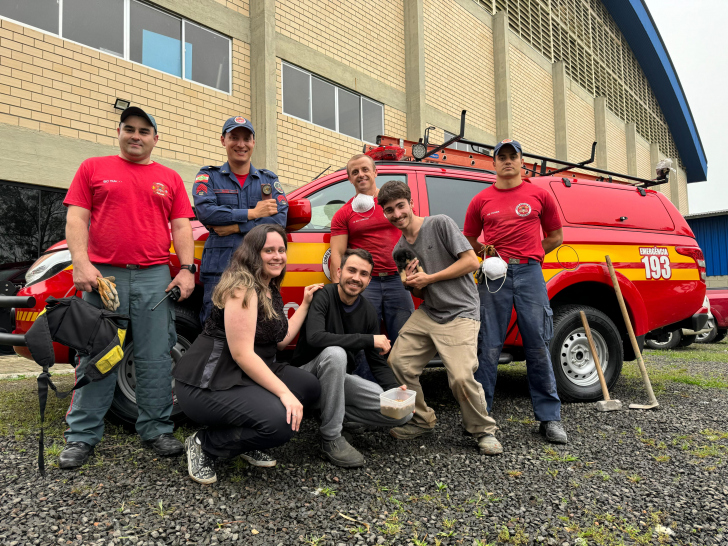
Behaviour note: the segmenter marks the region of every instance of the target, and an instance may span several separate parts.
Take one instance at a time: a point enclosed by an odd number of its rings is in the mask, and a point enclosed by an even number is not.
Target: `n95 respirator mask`
[[[488,257],[481,263],[481,269],[484,275],[486,286],[490,293],[494,293],[500,290],[505,282],[507,273],[508,265],[499,255],[494,257]],[[503,280],[500,286],[495,292],[491,292],[488,285],[488,280],[493,281],[503,278]]]

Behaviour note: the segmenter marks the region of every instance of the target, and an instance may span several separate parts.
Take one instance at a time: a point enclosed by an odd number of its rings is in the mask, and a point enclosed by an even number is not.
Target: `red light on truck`
[[[707,280],[706,265],[705,259],[701,249],[697,247],[688,247],[682,246],[680,247],[675,247],[675,251],[679,254],[684,255],[690,257],[695,260],[697,266],[699,270],[701,280],[705,282]]]
[[[400,161],[405,154],[404,148],[398,146],[386,145],[373,148],[365,153],[375,161]]]

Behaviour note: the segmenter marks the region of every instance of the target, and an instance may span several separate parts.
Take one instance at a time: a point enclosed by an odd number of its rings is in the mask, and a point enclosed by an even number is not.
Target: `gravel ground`
[[[570,442],[567,446],[549,446],[535,433],[523,364],[501,366],[495,412],[506,454],[495,458],[478,455],[474,440],[463,436],[458,410],[448,390],[444,370],[427,370],[424,380],[426,396],[440,416],[435,435],[421,441],[397,442],[382,431],[356,435],[354,443],[369,459],[364,469],[343,470],[323,462],[317,455],[316,423],[308,418],[296,440],[272,452],[280,462],[274,469],[255,469],[238,459],[218,465],[218,483],[203,487],[188,479],[184,458],[159,459],[142,447],[137,437],[111,425],[90,464],[78,471],[62,471],[54,466],[62,441],[62,418],[67,404],[51,399],[47,446],[48,476],[41,480],[36,469],[36,402],[34,380],[0,381],[0,544],[29,544],[309,544],[313,545],[368,544],[510,544],[514,545],[671,544],[719,545],[728,543],[728,425],[728,343],[661,353],[648,352],[648,365],[661,406],[658,410],[600,413],[590,404],[566,404],[561,411]],[[634,363],[626,363],[624,374],[612,396],[624,403],[646,401]],[[70,384],[70,377],[58,378],[60,389]],[[180,438],[192,429],[178,430]]]

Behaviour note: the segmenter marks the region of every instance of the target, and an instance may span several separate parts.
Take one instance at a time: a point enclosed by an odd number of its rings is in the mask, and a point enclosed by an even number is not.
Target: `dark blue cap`
[[[158,131],[156,122],[153,116],[147,113],[139,107],[130,106],[125,109],[121,114],[120,118],[120,122],[124,122],[127,118],[131,116],[135,116],[140,117],[147,120],[154,128],[156,134]]]
[[[500,142],[496,145],[493,151],[493,157],[496,157],[500,150],[504,146],[511,146],[515,149],[518,154],[522,155],[522,148],[519,142],[509,138],[506,138]]]
[[[241,116],[237,116],[229,118],[224,124],[222,131],[222,135],[224,135],[228,132],[235,129],[240,127],[248,129],[255,137],[255,132],[253,128],[252,123],[247,119]]]

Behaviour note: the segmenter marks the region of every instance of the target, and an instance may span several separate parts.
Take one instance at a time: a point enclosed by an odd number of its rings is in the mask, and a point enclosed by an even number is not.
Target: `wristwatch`
[[[195,273],[197,270],[197,268],[195,264],[182,264],[181,266],[180,264],[180,269],[186,269],[190,271],[190,273],[195,274]]]

